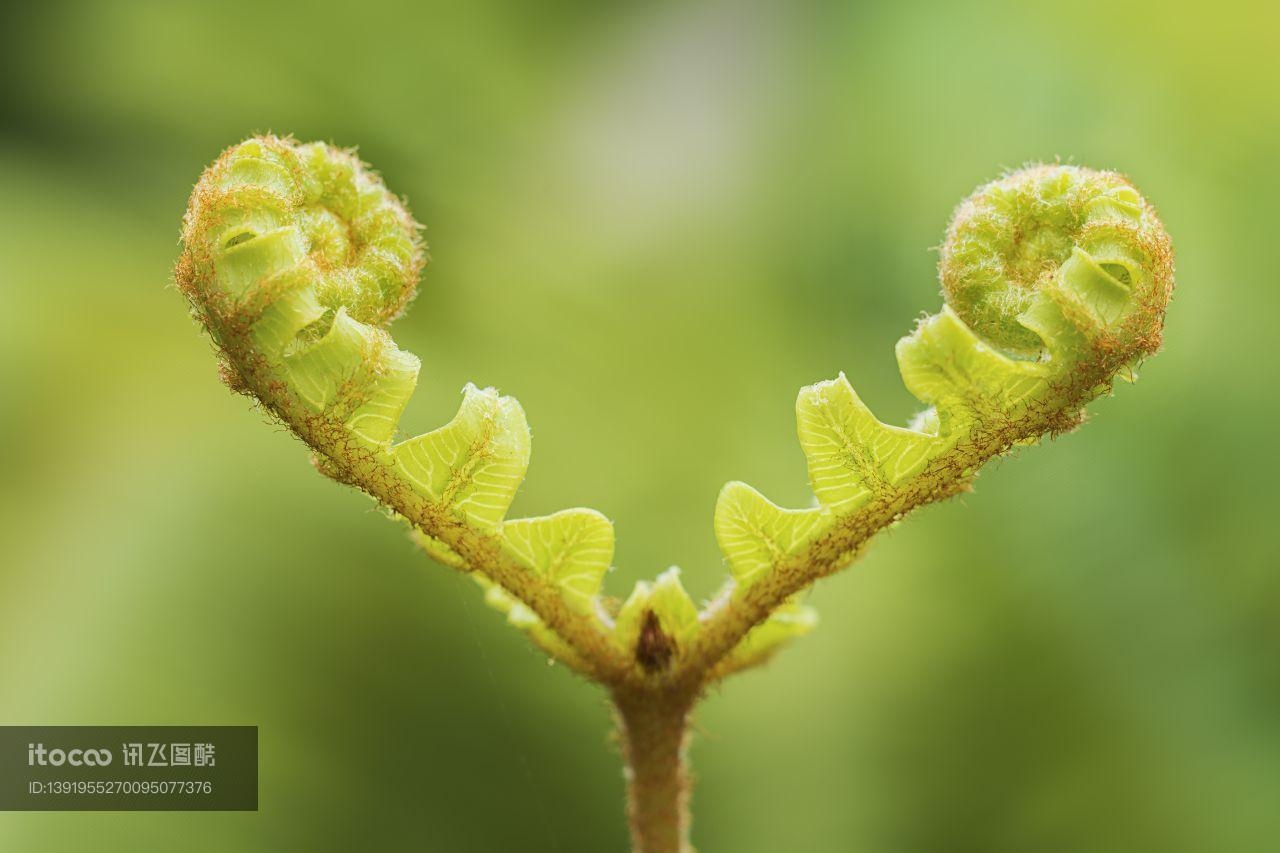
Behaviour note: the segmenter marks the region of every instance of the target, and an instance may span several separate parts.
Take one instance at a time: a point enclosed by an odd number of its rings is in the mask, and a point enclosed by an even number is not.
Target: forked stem
[[[694,853],[689,838],[689,803],[692,781],[687,762],[690,713],[696,697],[685,692],[671,693],[666,691],[621,689],[613,693],[627,778],[628,817],[634,853]]]
[[[1021,444],[1074,428],[1087,404],[1159,348],[1164,314],[1174,283],[1170,240],[1154,211],[1123,176],[1071,166],[1031,166],[984,186],[958,208],[943,246],[939,271],[947,304],[899,342],[896,353],[906,387],[927,407],[905,429],[880,422],[843,376],[803,388],[797,400],[797,434],[805,454],[816,502],[804,509],[784,509],[743,483],[728,483],[716,505],[715,530],[732,578],[701,613],[673,567],[614,607],[599,588],[615,554],[612,522],[597,511],[575,508],[536,518],[510,519],[506,515],[528,468],[531,436],[523,410],[514,399],[468,385],[457,417],[437,430],[398,442],[400,419],[419,376],[420,360],[398,348],[385,328],[410,302],[426,257],[418,226],[398,199],[349,152],[267,135],[230,148],[201,177],[188,208],[175,280],[221,351],[225,379],[234,390],[251,394],[310,447],[323,474],[364,491],[417,529],[419,543],[432,557],[481,581],[488,601],[553,657],[612,692],[627,769],[628,814],[635,853],[691,853],[687,753],[691,710],[706,686],[768,659],[785,641],[810,629],[817,617],[797,599],[812,583],[849,565],[869,539],[918,507],[965,491],[981,465]]]

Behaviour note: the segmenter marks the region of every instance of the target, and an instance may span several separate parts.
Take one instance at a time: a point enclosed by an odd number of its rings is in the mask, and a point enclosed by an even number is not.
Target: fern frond
[[[468,384],[458,414],[441,428],[394,444],[401,417],[416,385],[421,365],[416,357],[399,349],[384,328],[412,298],[425,257],[418,227],[404,207],[354,155],[319,143],[300,145],[289,139],[261,136],[229,149],[206,171],[192,196],[183,231],[184,250],[175,278],[223,354],[232,386],[249,391],[316,451],[323,471],[369,493],[415,526],[415,538],[432,558],[473,574],[487,587],[487,601],[529,632],[548,653],[578,669],[597,673],[624,668],[596,606],[601,580],[613,556],[613,525],[600,513],[575,508],[539,518],[505,519],[528,468],[531,432],[517,400]]]
[[[982,188],[959,208],[943,252],[940,273],[948,303],[897,344],[896,354],[904,384],[927,407],[907,428],[884,424],[870,412],[844,376],[801,389],[797,402],[797,434],[806,458],[815,507],[783,510],[743,483],[730,483],[719,496],[714,529],[736,585],[703,616],[711,625],[694,657],[700,660],[742,659],[749,633],[807,584],[848,564],[872,534],[916,507],[963,490],[983,463],[1013,447],[1077,425],[1083,405],[1109,389],[1116,375],[1131,378],[1131,366],[1158,349],[1165,307],[1173,289],[1172,258],[1168,238],[1150,206],[1118,175],[1066,166],[1041,166],[1023,170]]]
[[[551,658],[608,687],[619,716],[622,749],[628,763],[629,814],[637,850],[687,850],[689,776],[685,768],[689,712],[710,683],[766,661],[784,644],[815,627],[817,615],[799,600],[813,582],[848,565],[872,537],[918,507],[965,491],[982,465],[1010,449],[1077,426],[1084,407],[1158,349],[1174,276],[1169,239],[1150,205],[1119,175],[1066,166],[1031,166],[982,187],[956,209],[938,269],[946,304],[896,344],[902,381],[924,408],[904,427],[881,422],[862,401],[844,375],[802,389],[796,402],[797,432],[814,498],[810,507],[783,509],[743,482],[728,483],[717,500],[713,526],[730,575],[717,596],[699,612],[674,567],[636,588],[619,607],[601,595],[614,550],[613,524],[593,509],[568,509],[538,518],[506,518],[528,468],[532,441],[524,412],[516,399],[467,384],[457,416],[439,429],[397,442],[400,421],[421,371],[418,357],[399,349],[385,328],[412,300],[426,258],[418,227],[402,203],[351,152],[266,135],[230,148],[200,177],[185,217],[176,281],[221,352],[223,377],[234,390],[251,395],[311,448],[317,469],[370,495],[413,527],[412,537],[433,559],[474,577],[488,602]]]
[[[421,372],[418,358],[399,349],[385,328],[411,301],[426,257],[418,227],[402,204],[351,152],[267,136],[228,149],[203,175],[188,207],[176,280],[223,354],[224,374],[234,389],[251,393],[313,449],[320,470],[371,495],[413,526],[415,539],[434,560],[474,575],[487,588],[487,600],[555,657],[609,684],[696,684],[765,660],[781,642],[812,627],[815,618],[795,599],[808,585],[848,564],[874,534],[917,507],[965,490],[983,463],[1015,447],[1076,426],[1084,406],[1157,349],[1173,280],[1170,242],[1153,210],[1122,176],[1067,166],[1034,166],[984,186],[958,208],[942,251],[940,273],[946,304],[897,344],[896,353],[903,382],[924,408],[906,427],[883,423],[862,402],[844,375],[802,389],[796,402],[797,432],[815,501],[810,507],[783,509],[744,483],[728,483],[717,501],[713,528],[731,575],[725,590],[700,614],[673,569],[638,587],[613,616],[600,588],[614,554],[612,522],[593,510],[571,509],[536,518],[506,518],[527,471],[532,443],[524,411],[514,398],[468,384],[456,417],[434,431],[396,442],[401,418]]]

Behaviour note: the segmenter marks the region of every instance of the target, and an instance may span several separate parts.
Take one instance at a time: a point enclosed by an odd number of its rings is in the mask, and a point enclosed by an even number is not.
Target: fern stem
[[[689,838],[689,801],[692,783],[687,761],[690,713],[696,697],[684,691],[618,690],[614,695],[621,745],[626,766],[628,813],[633,853],[694,853]]]
[[[1018,447],[1076,427],[1086,405],[1158,349],[1173,282],[1172,245],[1153,209],[1121,175],[1062,165],[1029,166],[982,187],[957,208],[938,268],[947,304],[899,342],[895,351],[906,388],[926,406],[906,428],[883,423],[864,405],[844,375],[806,387],[796,398],[797,429],[816,501],[805,509],[782,509],[742,482],[728,483],[717,501],[714,527],[732,577],[701,613],[673,566],[617,603],[599,590],[614,555],[613,523],[597,511],[575,508],[536,518],[505,517],[528,468],[531,438],[524,412],[516,400],[468,384],[457,417],[435,431],[397,442],[401,416],[418,380],[420,361],[397,347],[385,328],[411,301],[426,257],[418,226],[402,203],[350,152],[266,135],[230,148],[202,176],[188,207],[175,279],[221,352],[223,377],[233,390],[253,396],[308,446],[321,473],[365,492],[417,530],[416,540],[433,559],[476,577],[490,603],[553,658],[612,691],[626,768],[629,821],[635,853],[691,853],[687,754],[691,709],[714,681],[768,659],[784,642],[811,629],[817,615],[798,600],[806,588],[852,563],[870,538],[916,509],[965,491],[983,464]]]
[[[724,676],[717,668],[748,633],[795,594],[855,562],[870,539],[921,507],[950,498],[969,489],[973,474],[987,462],[1012,450],[1019,442],[1043,435],[1068,431],[1079,422],[1081,409],[1121,366],[1117,355],[1104,353],[1093,360],[1076,364],[1070,378],[1054,388],[1051,405],[1036,406],[1023,415],[976,430],[883,500],[872,501],[855,514],[842,519],[827,532],[793,554],[783,555],[773,563],[767,581],[752,586],[738,599],[725,598],[709,608],[703,619],[703,628],[687,652],[683,669],[673,674],[675,680],[704,672],[707,683]]]
[[[327,475],[361,490],[408,521],[419,530],[444,542],[465,559],[470,570],[483,572],[519,598],[579,655],[579,670],[592,679],[605,684],[621,682],[631,671],[630,663],[611,642],[597,620],[567,608],[557,591],[539,576],[529,572],[503,553],[499,540],[451,517],[399,481],[383,456],[345,440],[344,434],[323,418],[305,415],[276,393],[267,377],[260,376],[252,362],[236,364],[246,382],[259,398],[310,447],[328,460]],[[227,348],[234,359],[236,350]]]

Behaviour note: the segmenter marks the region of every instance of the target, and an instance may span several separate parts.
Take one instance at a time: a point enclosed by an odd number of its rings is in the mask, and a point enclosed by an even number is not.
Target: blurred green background
[[[709,524],[718,487],[739,477],[792,506],[809,500],[791,415],[796,389],[844,370],[882,419],[901,421],[914,409],[893,365],[892,343],[938,302],[933,253],[954,204],[1003,167],[1053,157],[1127,172],[1162,212],[1179,255],[1166,347],[1137,384],[1096,405],[1088,427],[987,470],[973,496],[929,509],[880,540],[858,566],[815,590],[823,625],[768,667],[726,684],[701,710],[694,837],[701,851],[1263,853],[1280,847],[1280,573],[1276,568],[1276,261],[1280,66],[1275,5],[1081,2],[1070,6],[742,3],[194,4],[153,1],[6,5],[0,44],[0,723],[256,724],[261,727],[261,811],[247,814],[0,814],[4,851],[623,851],[622,779],[601,694],[545,662],[481,603],[474,585],[427,560],[361,496],[316,476],[302,448],[219,384],[211,351],[168,282],[187,192],[221,148],[265,129],[358,146],[427,225],[433,255],[419,300],[394,334],[424,361],[424,378],[404,426],[420,432],[449,418],[468,379],[518,395],[535,429],[535,457],[516,514],[592,505],[618,522],[613,594],[675,562],[695,595],[709,595],[724,573]]]

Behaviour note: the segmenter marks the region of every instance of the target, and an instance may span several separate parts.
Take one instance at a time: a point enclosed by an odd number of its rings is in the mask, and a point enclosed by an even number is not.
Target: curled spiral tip
[[[260,135],[227,149],[203,174],[191,197],[182,232],[184,251],[176,272],[177,284],[206,317],[226,323],[239,319],[252,323],[260,312],[286,292],[308,291],[330,319],[342,307],[353,320],[382,327],[401,313],[414,296],[426,255],[419,227],[400,200],[353,153],[321,143],[300,144],[291,138]]]
[[[1069,325],[1095,348],[1122,360],[1138,358],[1158,350],[1165,309],[1174,287],[1171,242],[1155,212],[1127,179],[1117,173],[1059,164],[1027,166],[981,187],[956,209],[941,252],[939,271],[945,302],[978,334],[1011,354],[1034,356],[1052,345],[1053,326]]]

